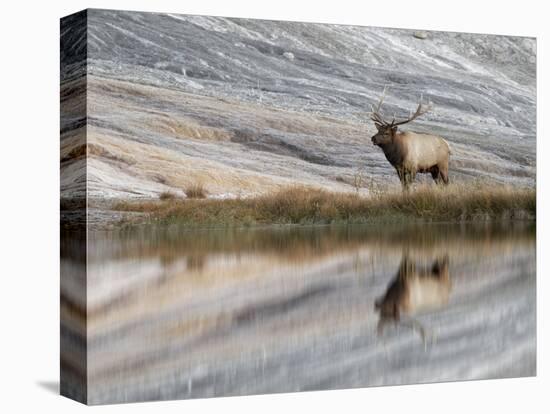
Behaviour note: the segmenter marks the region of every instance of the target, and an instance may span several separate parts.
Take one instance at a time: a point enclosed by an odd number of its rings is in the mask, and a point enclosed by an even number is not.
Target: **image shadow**
[[[36,384],[43,389],[52,393],[59,395],[60,391],[60,386],[59,381],[37,381]]]

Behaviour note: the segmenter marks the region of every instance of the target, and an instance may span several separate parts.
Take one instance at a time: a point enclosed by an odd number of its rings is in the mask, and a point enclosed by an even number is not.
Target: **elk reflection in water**
[[[427,343],[427,330],[415,317],[418,313],[444,308],[448,303],[452,285],[449,273],[449,255],[436,259],[431,266],[418,266],[416,262],[411,259],[408,254],[404,253],[397,274],[389,285],[384,295],[375,301],[375,309],[379,312],[378,335],[382,334],[385,325],[389,323],[398,323],[411,328],[420,333],[425,346]],[[403,320],[402,315],[409,317]]]

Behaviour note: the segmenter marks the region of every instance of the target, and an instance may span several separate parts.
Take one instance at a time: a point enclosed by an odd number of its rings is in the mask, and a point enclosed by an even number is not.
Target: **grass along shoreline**
[[[327,191],[300,187],[285,188],[275,193],[252,198],[227,199],[162,197],[158,200],[142,201],[119,201],[113,207],[113,211],[143,213],[139,219],[123,220],[122,225],[147,223],[176,224],[195,226],[241,226],[275,224],[310,224],[392,222],[413,220],[422,221],[451,221],[455,222],[481,220],[524,219],[534,220],[536,216],[536,189],[484,184],[454,184],[446,187],[427,185],[421,186],[407,193],[401,191],[381,193],[366,198],[353,194],[332,193]]]

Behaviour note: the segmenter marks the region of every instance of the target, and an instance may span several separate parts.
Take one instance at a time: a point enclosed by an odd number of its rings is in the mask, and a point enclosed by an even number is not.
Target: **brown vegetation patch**
[[[200,184],[193,184],[185,188],[184,191],[187,197],[187,198],[194,199],[202,199],[206,198],[207,194],[207,192],[203,185],[199,183]]]
[[[63,162],[80,159],[80,158],[94,156],[100,158],[121,162],[128,164],[132,164],[135,162],[132,158],[119,155],[115,154],[104,147],[100,145],[92,143],[78,145],[74,148],[66,155],[61,158],[61,162]]]
[[[536,195],[534,189],[478,184],[469,185],[452,185],[442,188],[431,185],[421,186],[410,192],[387,192],[368,197],[351,194],[332,193],[327,191],[300,187],[289,187],[271,194],[249,199],[189,199],[141,202],[121,202],[114,206],[116,210],[149,213],[149,218],[156,222],[195,225],[241,225],[264,224],[321,224],[345,222],[352,223],[383,221],[405,221],[410,220],[435,221],[458,221],[500,219],[535,219],[536,211]]]
[[[124,163],[128,164],[132,164],[135,162],[132,158],[114,153],[108,150],[104,147],[97,144],[89,143],[87,144],[88,150],[88,157],[95,156],[101,158]]]
[[[214,127],[206,125],[202,125],[188,119],[174,119],[162,114],[156,114],[156,116],[151,118],[146,124],[149,128],[167,135],[171,135],[177,138],[187,138],[199,140],[218,141],[229,141],[231,138],[231,133],[222,128]]]
[[[166,192],[162,192],[159,196],[159,200],[164,201],[170,200],[174,200],[178,198],[179,197],[175,194],[171,192],[165,191]]]
[[[77,146],[71,150],[64,156],[60,159],[62,163],[68,161],[75,160],[86,156],[87,151],[86,150],[86,144],[82,144]]]

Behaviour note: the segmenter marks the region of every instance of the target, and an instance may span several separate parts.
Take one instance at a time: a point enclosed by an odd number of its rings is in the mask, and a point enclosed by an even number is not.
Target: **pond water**
[[[142,228],[123,232],[89,232],[87,263],[87,324],[80,332],[87,332],[88,403],[105,403],[298,391],[536,375],[536,296],[535,223],[509,223],[469,225],[430,224],[403,226],[327,226],[227,229]],[[75,315],[82,304],[83,283],[62,281],[62,313]],[[62,269],[78,269],[78,259],[68,254],[62,256]],[[78,320],[73,317],[62,332],[77,331]],[[70,251],[71,240],[65,240],[66,251]],[[82,239],[72,241],[82,247]]]

